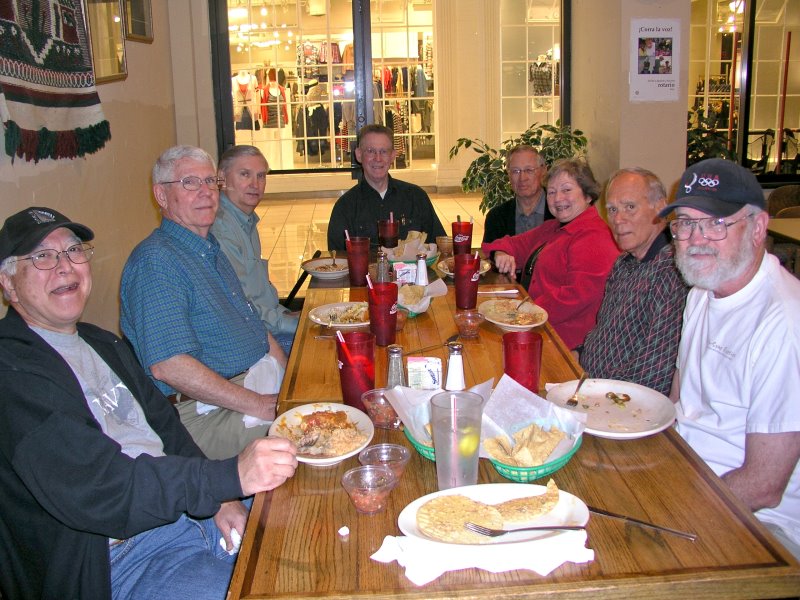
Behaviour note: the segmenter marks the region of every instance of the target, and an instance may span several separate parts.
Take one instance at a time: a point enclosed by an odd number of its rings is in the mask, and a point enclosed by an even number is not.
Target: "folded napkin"
[[[478,568],[495,573],[520,569],[531,570],[542,576],[547,575],[565,562],[584,563],[594,560],[594,550],[585,547],[587,536],[586,531],[566,531],[556,536],[509,544],[462,545],[441,543],[408,536],[386,536],[381,547],[370,558],[379,562],[388,563],[394,560],[404,567],[406,577],[416,585],[420,586],[435,580],[445,572],[471,568]]]

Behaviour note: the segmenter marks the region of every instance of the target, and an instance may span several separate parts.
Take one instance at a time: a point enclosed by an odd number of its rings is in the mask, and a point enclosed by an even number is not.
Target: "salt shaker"
[[[388,361],[387,388],[391,388],[397,386],[406,386],[406,380],[402,357],[402,347],[397,344],[392,344],[387,347]]]
[[[383,283],[387,283],[391,282],[391,271],[388,256],[385,252],[379,251],[377,255],[376,274],[376,282]]]
[[[417,263],[415,283],[417,285],[423,286],[427,286],[429,282],[428,280],[427,267],[426,261],[427,255],[424,253],[418,253],[416,257],[417,259]]]
[[[448,391],[460,391],[465,389],[465,384],[463,364],[463,344],[456,342],[452,342],[447,345],[449,353],[446,383],[444,389]]]

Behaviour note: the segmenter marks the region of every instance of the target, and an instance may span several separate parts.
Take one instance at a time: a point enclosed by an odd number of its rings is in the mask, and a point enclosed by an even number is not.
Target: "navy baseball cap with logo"
[[[714,158],[699,162],[689,167],[682,176],[674,201],[659,212],[659,217],[664,217],[678,207],[687,207],[696,209],[715,217],[728,217],[749,204],[766,210],[766,203],[762,189],[753,173],[741,166],[729,160]]]
[[[7,218],[0,231],[0,262],[11,256],[20,256],[33,251],[39,243],[53,231],[64,226],[72,231],[84,242],[94,239],[94,234],[91,229],[81,224],[73,222],[62,214],[52,209],[44,207],[30,207]]]

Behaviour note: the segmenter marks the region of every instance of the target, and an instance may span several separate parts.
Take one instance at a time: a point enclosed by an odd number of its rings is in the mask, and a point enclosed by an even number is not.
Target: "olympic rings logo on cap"
[[[720,183],[718,174],[713,176],[714,177],[705,176],[698,178],[697,174],[693,172],[693,177],[691,182],[687,184],[684,184],[685,192],[687,194],[691,193],[693,187],[697,182],[702,187],[709,188],[713,188],[717,187]]]

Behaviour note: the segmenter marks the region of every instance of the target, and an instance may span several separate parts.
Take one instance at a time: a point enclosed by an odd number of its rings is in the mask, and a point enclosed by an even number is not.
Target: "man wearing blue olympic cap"
[[[800,282],[779,265],[778,259],[765,251],[768,219],[763,191],[752,173],[737,164],[720,159],[708,159],[691,166],[683,174],[675,201],[660,212],[661,216],[676,212],[670,228],[675,244],[677,266],[688,284],[693,286],[687,298],[677,364],[671,395],[678,408],[678,431],[715,472],[796,557],[800,558],[800,406],[797,400],[800,376]]]

